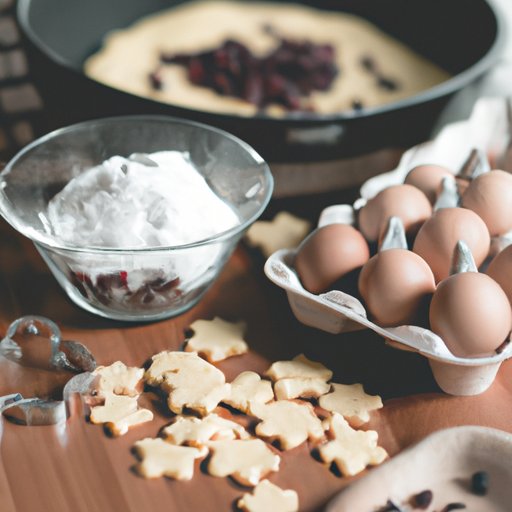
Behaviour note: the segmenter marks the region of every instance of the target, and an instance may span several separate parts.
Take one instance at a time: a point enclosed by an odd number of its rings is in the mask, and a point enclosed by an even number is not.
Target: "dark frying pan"
[[[444,83],[404,100],[358,113],[349,112],[326,116],[308,115],[298,119],[259,117],[248,118],[204,112],[161,103],[117,90],[91,80],[82,73],[82,65],[86,57],[98,48],[105,33],[112,29],[128,26],[140,17],[183,2],[162,0],[18,0],[18,18],[27,43],[32,73],[51,114],[48,129],[87,119],[123,114],[168,114],[204,122],[230,131],[248,142],[270,162],[317,162],[357,156],[388,147],[405,148],[427,138],[438,115],[450,96],[487,71],[499,56],[504,31],[494,8],[485,0],[319,0],[299,2],[323,9],[341,10],[364,17],[451,73],[453,77]]]

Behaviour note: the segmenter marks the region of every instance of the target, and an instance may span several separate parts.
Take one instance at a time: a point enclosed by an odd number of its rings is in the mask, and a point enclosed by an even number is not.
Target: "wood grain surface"
[[[248,324],[249,354],[232,358],[218,365],[230,381],[242,370],[264,371],[273,360],[292,357],[302,352],[312,359],[321,361],[334,371],[334,381],[343,383],[362,382],[369,393],[382,395],[385,407],[374,414],[368,427],[379,431],[381,444],[393,455],[436,430],[454,425],[468,424],[487,425],[512,432],[512,363],[504,363],[492,388],[478,397],[451,397],[440,392],[434,381],[426,360],[417,354],[399,351],[385,345],[382,339],[368,331],[334,336],[300,325],[290,312],[284,292],[272,286],[262,274],[262,257],[243,246],[238,248],[218,281],[196,307],[180,317],[152,324],[132,324],[110,321],[93,316],[73,305],[60,288],[29,241],[21,237],[4,223],[0,221],[0,336],[4,335],[8,326],[14,319],[27,314],[45,315],[59,324],[65,338],[82,342],[91,350],[100,365],[120,360],[129,365],[143,365],[150,356],[164,349],[179,349],[185,338],[185,330],[193,320],[218,315],[229,320],[245,320]],[[0,445],[0,512],[66,511],[234,511],[236,501],[246,490],[226,478],[214,478],[205,473],[203,464],[197,462],[194,477],[190,482],[176,482],[169,479],[144,480],[132,471],[136,460],[130,450],[134,442],[146,436],[156,436],[160,428],[170,421],[171,415],[156,396],[146,392],[140,402],[155,412],[155,421],[133,429],[122,438],[110,438],[101,427],[87,423],[82,411],[76,411],[64,426],[27,427],[4,421]],[[320,510],[333,495],[353,480],[340,477],[311,455],[312,447],[306,443],[282,454],[281,470],[270,479],[281,487],[298,490],[301,511]],[[63,383],[70,375],[56,375],[40,370],[24,369],[0,357],[0,395],[20,391],[27,395],[34,394],[58,396]],[[351,512],[360,510],[355,503]]]

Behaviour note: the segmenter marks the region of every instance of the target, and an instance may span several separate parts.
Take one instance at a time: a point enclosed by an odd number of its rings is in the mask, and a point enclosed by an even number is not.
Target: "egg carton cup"
[[[283,249],[272,254],[265,263],[264,271],[268,278],[275,284],[286,291],[290,306],[297,319],[304,324],[334,334],[360,330],[368,328],[382,336],[391,347],[419,353],[428,359],[434,378],[442,390],[451,395],[465,396],[481,394],[492,384],[502,362],[512,356],[512,343],[506,344],[501,352],[486,357],[472,358],[457,357],[450,352],[442,339],[430,330],[417,326],[408,325],[384,328],[370,321],[364,306],[358,299],[340,290],[332,290],[317,296],[304,289],[293,267],[297,249]],[[509,100],[502,98],[483,98],[476,103],[471,116],[468,120],[447,125],[433,140],[412,148],[405,153],[396,169],[368,180],[361,188],[361,197],[352,205],[344,204],[327,207],[320,215],[318,227],[334,223],[356,224],[357,211],[369,199],[388,186],[402,183],[408,171],[414,166],[424,164],[438,164],[457,171],[463,164],[471,150],[475,148],[484,151],[494,168],[509,144]],[[500,242],[507,246],[508,235]]]

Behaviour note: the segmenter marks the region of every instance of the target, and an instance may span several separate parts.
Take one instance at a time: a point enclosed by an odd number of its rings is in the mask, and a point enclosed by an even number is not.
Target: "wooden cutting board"
[[[196,307],[180,317],[152,324],[133,324],[110,321],[93,316],[73,305],[60,288],[29,241],[21,237],[4,223],[0,221],[0,337],[14,319],[27,314],[45,315],[61,326],[64,339],[73,339],[86,344],[101,365],[121,360],[127,364],[141,366],[154,354],[164,349],[179,349],[185,337],[184,332],[193,320],[218,315],[229,320],[245,320],[248,324],[248,337],[251,353],[218,364],[230,381],[242,370],[264,371],[272,361],[292,357],[302,352],[312,359],[321,361],[334,371],[334,381],[345,383],[362,382],[369,393],[382,395],[385,407],[373,414],[369,427],[379,431],[380,442],[392,456],[435,430],[461,424],[487,425],[512,432],[512,363],[504,363],[492,388],[478,397],[450,397],[440,392],[434,381],[426,360],[418,355],[393,349],[385,345],[382,339],[368,331],[334,336],[300,325],[290,312],[284,293],[271,285],[262,273],[263,258],[242,246],[237,249],[219,280]],[[147,393],[142,403],[155,411],[155,421],[133,429],[121,438],[109,438],[100,426],[89,424],[79,411],[62,426],[25,427],[4,421],[0,447],[0,512],[65,511],[87,512],[100,511],[233,511],[237,500],[246,490],[229,480],[208,476],[199,462],[196,466],[194,478],[189,482],[176,482],[169,479],[144,480],[132,471],[136,460],[130,450],[134,442],[146,436],[156,436],[160,428],[171,420],[171,415],[156,397]],[[270,479],[282,487],[298,490],[301,511],[320,510],[331,497],[353,480],[339,477],[311,455],[311,446],[305,444],[281,454],[281,470]],[[52,391],[57,394],[63,380],[43,371],[25,370],[0,357],[0,395],[20,391],[26,393]],[[351,512],[359,511],[356,503]]]

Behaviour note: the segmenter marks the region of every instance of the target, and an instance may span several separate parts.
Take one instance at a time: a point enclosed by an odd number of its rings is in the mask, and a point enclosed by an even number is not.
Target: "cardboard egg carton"
[[[502,362],[512,356],[512,343],[506,344],[503,351],[487,357],[471,358],[457,357],[450,352],[441,338],[430,330],[417,326],[407,325],[383,328],[369,320],[363,304],[356,298],[340,290],[332,290],[317,296],[304,289],[293,266],[297,249],[276,251],[265,263],[265,273],[270,280],[286,291],[291,308],[297,319],[306,325],[334,334],[369,328],[383,337],[392,347],[417,352],[428,358],[436,382],[447,393],[454,395],[474,395],[482,393],[492,384]],[[473,148],[481,149],[488,157],[493,168],[500,167],[500,159],[509,144],[510,108],[508,100],[501,98],[483,98],[477,102],[469,119],[448,125],[433,140],[411,148],[403,156],[397,168],[387,173],[379,175],[365,182],[360,191],[361,197],[352,205],[334,205],[325,209],[320,216],[318,227],[333,223],[355,224],[358,210],[372,197],[386,187],[402,183],[408,171],[416,165],[425,164],[438,164],[457,172]]]

